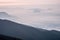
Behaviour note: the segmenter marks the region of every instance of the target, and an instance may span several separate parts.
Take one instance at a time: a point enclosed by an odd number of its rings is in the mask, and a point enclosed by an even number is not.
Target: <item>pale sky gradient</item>
[[[0,0],[0,5],[35,5],[48,4],[59,4],[60,2],[60,0]]]

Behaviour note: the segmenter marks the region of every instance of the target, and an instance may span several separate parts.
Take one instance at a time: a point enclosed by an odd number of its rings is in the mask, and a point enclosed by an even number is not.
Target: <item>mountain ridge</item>
[[[8,20],[4,20],[0,19],[0,34],[1,34],[14,37],[20,38],[24,40],[60,40],[60,32],[58,31],[53,30],[51,31],[46,30],[42,31],[43,29],[40,30],[33,27],[22,24],[19,24]]]

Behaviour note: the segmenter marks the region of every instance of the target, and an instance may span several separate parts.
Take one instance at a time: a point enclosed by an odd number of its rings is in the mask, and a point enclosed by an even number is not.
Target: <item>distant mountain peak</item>
[[[8,14],[10,13],[4,12],[0,12],[0,19],[5,20],[9,20],[17,23],[21,23],[18,21],[18,17]],[[16,21],[16,19],[17,19],[17,20]]]
[[[0,12],[0,15],[9,15],[5,12]]]
[[[11,15],[9,15],[5,12],[0,12],[0,19],[5,19],[9,17]]]
[[[12,16],[5,12],[0,12],[0,19],[4,19],[2,20],[7,19],[11,19],[12,17]]]

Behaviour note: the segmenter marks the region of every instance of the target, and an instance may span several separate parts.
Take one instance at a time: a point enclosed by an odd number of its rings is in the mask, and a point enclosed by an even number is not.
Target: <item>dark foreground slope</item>
[[[14,37],[12,37],[0,34],[0,40],[22,40],[22,39]]]
[[[60,40],[60,32],[58,31],[54,31],[56,30],[49,31],[41,29],[41,30],[35,28],[25,25],[16,23],[11,21],[5,20],[0,20],[0,34],[12,37],[14,37],[25,40]]]

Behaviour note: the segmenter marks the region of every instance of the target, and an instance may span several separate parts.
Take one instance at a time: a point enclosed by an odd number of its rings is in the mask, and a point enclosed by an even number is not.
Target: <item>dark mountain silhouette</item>
[[[0,34],[0,40],[22,40],[22,39],[14,37],[12,37]]]
[[[6,35],[7,36],[14,37],[25,40],[60,40],[60,32],[58,31],[53,30],[51,31],[41,29],[33,28],[33,27],[22,24],[20,24],[7,20],[1,20],[0,18],[0,35]]]

